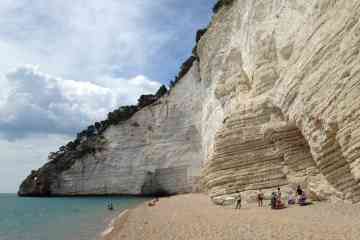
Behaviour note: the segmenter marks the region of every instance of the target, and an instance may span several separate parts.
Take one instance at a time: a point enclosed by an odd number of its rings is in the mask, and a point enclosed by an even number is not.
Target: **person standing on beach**
[[[257,195],[258,207],[263,207],[263,203],[264,195],[262,191],[261,190],[260,188],[259,191]]]
[[[237,191],[238,194],[236,198],[235,199],[235,204],[236,202],[235,209],[240,209],[241,207],[241,195],[239,191]]]
[[[282,201],[282,195],[281,190],[279,185],[277,190],[276,197],[277,198],[276,201],[276,209],[281,209],[285,207]]]
[[[282,194],[281,191],[280,186],[278,186],[277,191],[277,196],[278,200],[282,201],[281,200],[282,198]]]
[[[276,209],[277,203],[277,197],[276,192],[272,192],[271,199],[271,207],[272,209]]]
[[[300,185],[299,184],[296,191],[297,193],[297,197],[298,201],[303,194],[303,190],[302,190]]]

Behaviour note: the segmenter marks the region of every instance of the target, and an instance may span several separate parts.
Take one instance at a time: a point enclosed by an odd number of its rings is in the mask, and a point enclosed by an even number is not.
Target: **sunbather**
[[[304,191],[303,191],[301,195],[302,196],[299,196],[298,200],[298,204],[302,205],[306,205],[307,203],[307,197]]]

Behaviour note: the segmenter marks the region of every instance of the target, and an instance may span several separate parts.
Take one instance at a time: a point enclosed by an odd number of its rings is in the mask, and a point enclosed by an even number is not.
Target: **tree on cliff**
[[[155,95],[156,95],[157,98],[159,98],[166,94],[168,90],[167,89],[165,85],[162,85],[158,90]]]
[[[235,1],[233,0],[218,0],[218,1],[213,8],[213,12],[216,13],[224,6],[226,5],[230,5]]]

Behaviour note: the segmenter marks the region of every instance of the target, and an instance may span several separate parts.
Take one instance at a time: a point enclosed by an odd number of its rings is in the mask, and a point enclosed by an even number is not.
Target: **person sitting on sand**
[[[241,207],[241,195],[239,191],[237,191],[238,194],[236,198],[235,199],[235,204],[236,202],[235,209],[240,209]]]
[[[291,205],[295,204],[296,202],[295,198],[292,191],[290,191],[288,197],[288,204]]]
[[[298,204],[303,206],[306,205],[307,205],[307,197],[304,191],[303,191],[301,195],[300,197],[299,195]]]
[[[152,199],[152,200],[148,202],[148,206],[150,207],[155,206],[157,201],[155,200],[157,199]]]
[[[263,207],[263,203],[264,195],[262,191],[261,190],[260,188],[259,191],[257,195],[258,207]]]
[[[276,204],[276,209],[281,209],[285,207],[285,204],[282,202],[281,197],[280,199],[277,195]]]

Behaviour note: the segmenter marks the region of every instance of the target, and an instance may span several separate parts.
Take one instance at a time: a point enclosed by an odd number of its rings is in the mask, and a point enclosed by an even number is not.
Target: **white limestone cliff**
[[[222,0],[207,30],[198,43],[196,50],[197,59],[187,73],[166,96],[137,112],[126,122],[112,126],[103,133],[106,143],[101,151],[76,159],[71,167],[57,175],[49,184],[51,194],[142,194],[162,189],[172,193],[205,190],[215,202],[241,191],[251,200],[256,190],[263,189],[270,191],[279,185],[288,191],[300,184],[305,188],[312,198],[321,200],[336,198],[360,203],[360,74],[359,56],[360,50],[360,2],[355,0]]]

